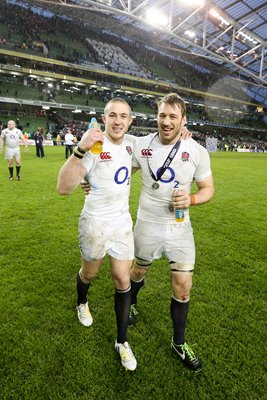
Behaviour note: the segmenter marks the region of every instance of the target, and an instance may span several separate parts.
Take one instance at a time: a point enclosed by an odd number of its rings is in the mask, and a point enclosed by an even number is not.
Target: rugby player
[[[125,135],[132,121],[131,110],[127,102],[119,98],[114,98],[106,104],[102,118],[105,125],[104,134],[97,128],[89,129],[83,136],[78,147],[60,170],[58,178],[58,190],[60,194],[67,194],[72,192],[80,183],[83,178],[91,185],[91,196],[86,196],[84,206],[80,216],[79,225],[79,242],[82,259],[82,265],[77,276],[77,312],[79,321],[86,327],[92,325],[93,319],[88,306],[87,294],[93,279],[97,274],[103,262],[104,255],[108,254],[110,262],[112,279],[115,287],[115,310],[117,325],[117,337],[115,341],[115,350],[119,353],[122,365],[128,370],[135,370],[137,365],[136,359],[127,340],[127,332],[129,313],[131,301],[130,282],[130,270],[134,256],[134,251],[131,216],[129,210],[129,199],[131,171],[134,137],[130,135]],[[93,154],[88,150],[98,141],[103,142],[103,150],[100,155]]]
[[[132,302],[129,322],[132,326],[135,322],[137,312],[136,308],[138,292],[144,284],[144,277],[154,260],[160,259],[162,255],[166,256],[170,264],[170,268],[172,295],[170,309],[173,326],[173,337],[170,346],[188,368],[193,371],[200,371],[202,367],[201,362],[185,339],[185,330],[189,307],[190,295],[195,259],[195,249],[194,238],[189,215],[190,206],[196,206],[207,202],[212,198],[214,190],[209,155],[206,149],[191,138],[187,140],[182,140],[181,133],[186,121],[186,107],[183,99],[174,93],[167,95],[159,101],[157,118],[158,132],[136,139],[133,161],[133,172],[141,168],[142,186],[136,223],[134,231],[135,259],[131,273],[131,280]],[[175,218],[175,209],[184,210],[183,222],[177,222]],[[191,186],[194,181],[198,189],[196,194],[191,194]]]
[[[20,172],[21,166],[21,156],[19,144],[20,139],[24,144],[26,151],[28,148],[27,141],[24,137],[23,133],[20,129],[16,128],[16,124],[14,120],[10,120],[7,124],[7,128],[2,130],[0,138],[0,151],[2,151],[3,143],[6,143],[5,158],[8,162],[9,176],[9,180],[13,180],[13,161],[15,158],[16,166],[16,170],[17,180],[21,180]]]

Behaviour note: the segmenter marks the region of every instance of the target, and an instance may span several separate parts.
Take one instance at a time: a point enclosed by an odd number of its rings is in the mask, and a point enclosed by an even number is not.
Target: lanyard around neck
[[[147,163],[150,174],[153,180],[156,182],[161,179],[162,176],[167,169],[171,163],[173,159],[178,151],[181,144],[181,140],[179,139],[174,145],[169,153],[162,166],[159,173],[156,177],[149,164],[149,160],[147,157]],[[154,135],[149,145],[149,149],[153,141],[159,134],[158,132],[156,135]]]

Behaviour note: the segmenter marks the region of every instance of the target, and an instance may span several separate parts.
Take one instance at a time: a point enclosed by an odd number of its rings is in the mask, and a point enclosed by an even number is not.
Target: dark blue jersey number
[[[130,180],[129,175],[129,171],[127,167],[123,166],[124,167],[119,168],[116,172],[114,176],[114,180],[116,183],[117,184],[122,184],[127,180],[128,180],[127,183],[128,185]]]
[[[175,176],[175,173],[173,169],[169,167],[165,170],[170,172],[170,177],[167,179],[163,179],[163,177],[160,178],[160,182],[165,183],[169,183],[173,181]],[[160,175],[161,169],[160,167],[157,171],[157,178]]]

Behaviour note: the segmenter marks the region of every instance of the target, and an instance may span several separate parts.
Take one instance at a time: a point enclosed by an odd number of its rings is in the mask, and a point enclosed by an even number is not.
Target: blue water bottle
[[[185,218],[184,215],[184,210],[182,209],[175,209],[175,218],[176,222],[183,222]]]

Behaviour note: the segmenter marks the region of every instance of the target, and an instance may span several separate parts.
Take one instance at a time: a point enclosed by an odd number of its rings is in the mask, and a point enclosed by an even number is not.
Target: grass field
[[[83,202],[83,194],[79,189],[69,196],[59,196],[56,191],[57,174],[64,161],[64,147],[45,148],[45,159],[36,159],[34,147],[27,154],[22,152],[21,182],[8,181],[8,170],[3,154],[0,159],[1,241],[0,263],[1,267],[1,323],[0,400],[59,400],[63,399],[100,400],[204,400],[208,399],[253,400],[266,398],[266,282],[266,234],[267,154],[213,153],[211,157],[216,193],[211,203],[191,209],[191,217],[196,239],[197,257],[186,338],[203,362],[203,371],[196,375],[186,370],[170,351],[170,343],[172,332],[169,308],[171,295],[169,283],[169,268],[166,259],[154,264],[139,297],[139,316],[137,325],[129,330],[128,337],[138,361],[137,371],[130,373],[123,369],[113,348],[116,332],[113,304],[114,292],[107,261],[103,266],[99,276],[92,285],[89,300],[94,320],[93,327],[86,329],[77,322],[75,307],[76,299],[75,275],[80,265],[77,241],[77,221]],[[140,175],[133,176],[130,204],[132,214],[135,219],[140,189]]]

